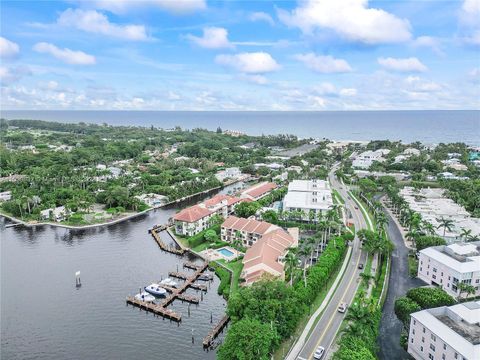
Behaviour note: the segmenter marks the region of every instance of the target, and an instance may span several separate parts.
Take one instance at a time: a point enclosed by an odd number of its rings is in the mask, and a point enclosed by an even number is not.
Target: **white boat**
[[[167,291],[163,288],[158,285],[160,284],[152,283],[144,288],[147,292],[156,296],[166,296]]]
[[[135,299],[142,301],[149,302],[153,302],[155,299],[155,297],[147,292],[145,291],[143,291],[138,294],[134,295]]]
[[[170,278],[165,278],[167,279],[163,279],[160,283],[162,285],[164,285],[172,287],[176,287],[178,285],[177,282]]]

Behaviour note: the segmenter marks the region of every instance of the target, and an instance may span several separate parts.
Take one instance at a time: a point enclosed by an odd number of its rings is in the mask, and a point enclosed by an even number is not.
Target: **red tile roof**
[[[213,213],[209,210],[205,208],[196,205],[185,209],[174,215],[173,219],[178,221],[189,222],[195,222]]]
[[[278,258],[284,255],[289,247],[295,244],[295,240],[289,233],[282,229],[278,228],[278,229],[271,231],[264,235],[246,251],[243,261],[244,266],[243,271],[247,273],[246,280],[248,283],[253,281],[259,276],[254,276],[259,270],[249,273],[248,270],[262,263],[266,272],[270,268],[274,272],[282,273],[284,266],[282,263],[278,262]]]
[[[250,233],[254,233],[262,235],[269,231],[270,231],[278,227],[269,223],[261,221],[258,221],[254,219],[247,219],[241,218],[234,216],[230,216],[223,222],[222,227],[224,228],[241,231],[245,231]]]
[[[229,200],[230,196],[229,196],[222,194],[218,194],[213,197],[209,199],[204,201],[204,205],[207,207],[211,207],[216,205],[220,203],[224,200]]]
[[[244,193],[254,198],[257,198],[271,191],[277,187],[277,185],[273,183],[269,182],[264,182],[266,183],[258,184],[244,191]]]

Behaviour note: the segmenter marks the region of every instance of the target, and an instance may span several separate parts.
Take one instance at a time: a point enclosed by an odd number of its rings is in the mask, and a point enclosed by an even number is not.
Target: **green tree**
[[[216,232],[215,231],[210,229],[211,230],[207,230],[204,234],[204,238],[207,242],[211,243],[216,241],[218,240],[218,236]]]
[[[395,313],[398,319],[401,320],[405,328],[408,329],[410,324],[410,315],[415,312],[422,310],[421,306],[413,300],[407,297],[401,297],[396,299],[395,303],[394,308]]]
[[[445,237],[446,230],[451,231],[452,231],[454,224],[453,220],[447,218],[441,217],[441,218],[436,220],[440,223],[437,228],[443,228],[443,236]]]
[[[445,245],[446,245],[446,241],[442,238],[437,236],[430,236],[424,235],[426,236],[421,236],[417,237],[416,244],[417,251],[419,251],[432,246]]]
[[[219,360],[270,360],[270,353],[279,340],[279,337],[274,328],[272,329],[271,324],[261,322],[247,317],[233,324],[230,328],[224,342],[219,349],[217,355]]]

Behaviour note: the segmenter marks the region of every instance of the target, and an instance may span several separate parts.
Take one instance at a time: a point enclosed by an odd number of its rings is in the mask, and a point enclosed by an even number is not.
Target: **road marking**
[[[356,277],[356,270],[355,270],[353,275],[348,284],[343,294],[342,295],[340,300],[337,305],[324,330],[316,344],[313,351],[312,352],[309,357],[310,358],[312,357],[316,349],[325,335],[331,324],[334,318],[337,313],[336,308],[337,310],[341,302],[343,302],[344,298],[350,287],[352,283],[352,282]],[[359,262],[361,258],[361,253],[357,261],[356,266],[357,268]],[[328,351],[327,347],[325,350]]]

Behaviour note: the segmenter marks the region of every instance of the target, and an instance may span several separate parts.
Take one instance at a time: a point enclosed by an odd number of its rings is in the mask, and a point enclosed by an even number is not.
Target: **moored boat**
[[[151,294],[157,296],[166,296],[167,292],[164,288],[160,287],[159,284],[153,283],[144,288],[145,290],[146,291]]]

